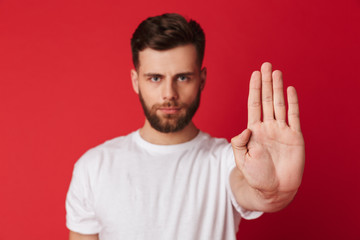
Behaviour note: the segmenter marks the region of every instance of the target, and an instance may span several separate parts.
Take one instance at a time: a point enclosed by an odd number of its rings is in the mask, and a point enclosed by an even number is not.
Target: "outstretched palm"
[[[286,110],[284,98],[282,76],[280,71],[272,71],[271,63],[264,63],[261,68],[261,72],[256,71],[251,75],[248,105],[248,128],[241,134],[232,140],[233,149],[237,166],[250,186],[264,194],[272,194],[296,192],[301,182],[305,159],[304,142],[300,127],[298,100],[295,88],[291,87],[287,88],[288,104],[288,124],[286,121]]]

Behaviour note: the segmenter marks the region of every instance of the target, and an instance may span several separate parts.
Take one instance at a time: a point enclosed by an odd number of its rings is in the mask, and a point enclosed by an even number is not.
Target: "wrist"
[[[276,191],[262,191],[255,189],[254,190],[256,197],[257,195],[258,203],[258,209],[264,212],[275,212],[280,210],[286,207],[294,198],[298,190],[286,192]]]

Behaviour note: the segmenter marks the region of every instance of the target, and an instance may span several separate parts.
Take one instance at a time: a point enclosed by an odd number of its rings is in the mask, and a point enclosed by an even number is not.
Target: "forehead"
[[[195,71],[197,68],[197,54],[195,46],[191,44],[188,45],[180,46],[167,50],[156,50],[149,48],[144,49],[143,51],[139,52],[139,72],[155,72],[159,73],[168,72],[172,72]]]

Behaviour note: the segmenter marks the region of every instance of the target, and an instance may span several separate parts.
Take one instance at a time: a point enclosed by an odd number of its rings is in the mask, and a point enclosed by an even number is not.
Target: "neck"
[[[183,143],[191,140],[196,137],[199,131],[193,123],[194,122],[191,122],[183,129],[177,132],[165,133],[160,132],[154,129],[146,119],[145,122],[144,126],[140,129],[140,136],[145,140],[153,144],[162,145],[170,145]]]

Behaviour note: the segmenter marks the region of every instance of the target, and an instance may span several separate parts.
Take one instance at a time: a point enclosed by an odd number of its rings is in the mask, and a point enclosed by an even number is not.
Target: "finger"
[[[275,119],[279,121],[286,121],[286,110],[284,97],[283,86],[283,82],[282,75],[281,71],[277,70],[273,72],[273,81],[274,101],[274,105]]]
[[[288,104],[288,120],[290,128],[296,131],[301,131],[300,123],[299,110],[298,98],[297,96],[296,89],[293,87],[289,87],[287,88]]]
[[[247,144],[249,141],[251,135],[251,131],[249,129],[245,129],[242,133],[235,137],[231,139],[231,143],[233,150],[235,159],[238,164],[244,162],[246,153],[247,153]]]
[[[261,69],[262,89],[262,99],[263,117],[263,121],[268,120],[274,119],[273,101],[272,78],[272,66],[270,63],[266,62],[266,63],[262,64]]]
[[[259,71],[254,71],[252,74],[250,81],[249,91],[248,102],[248,127],[255,123],[260,121],[261,119],[261,75]]]

